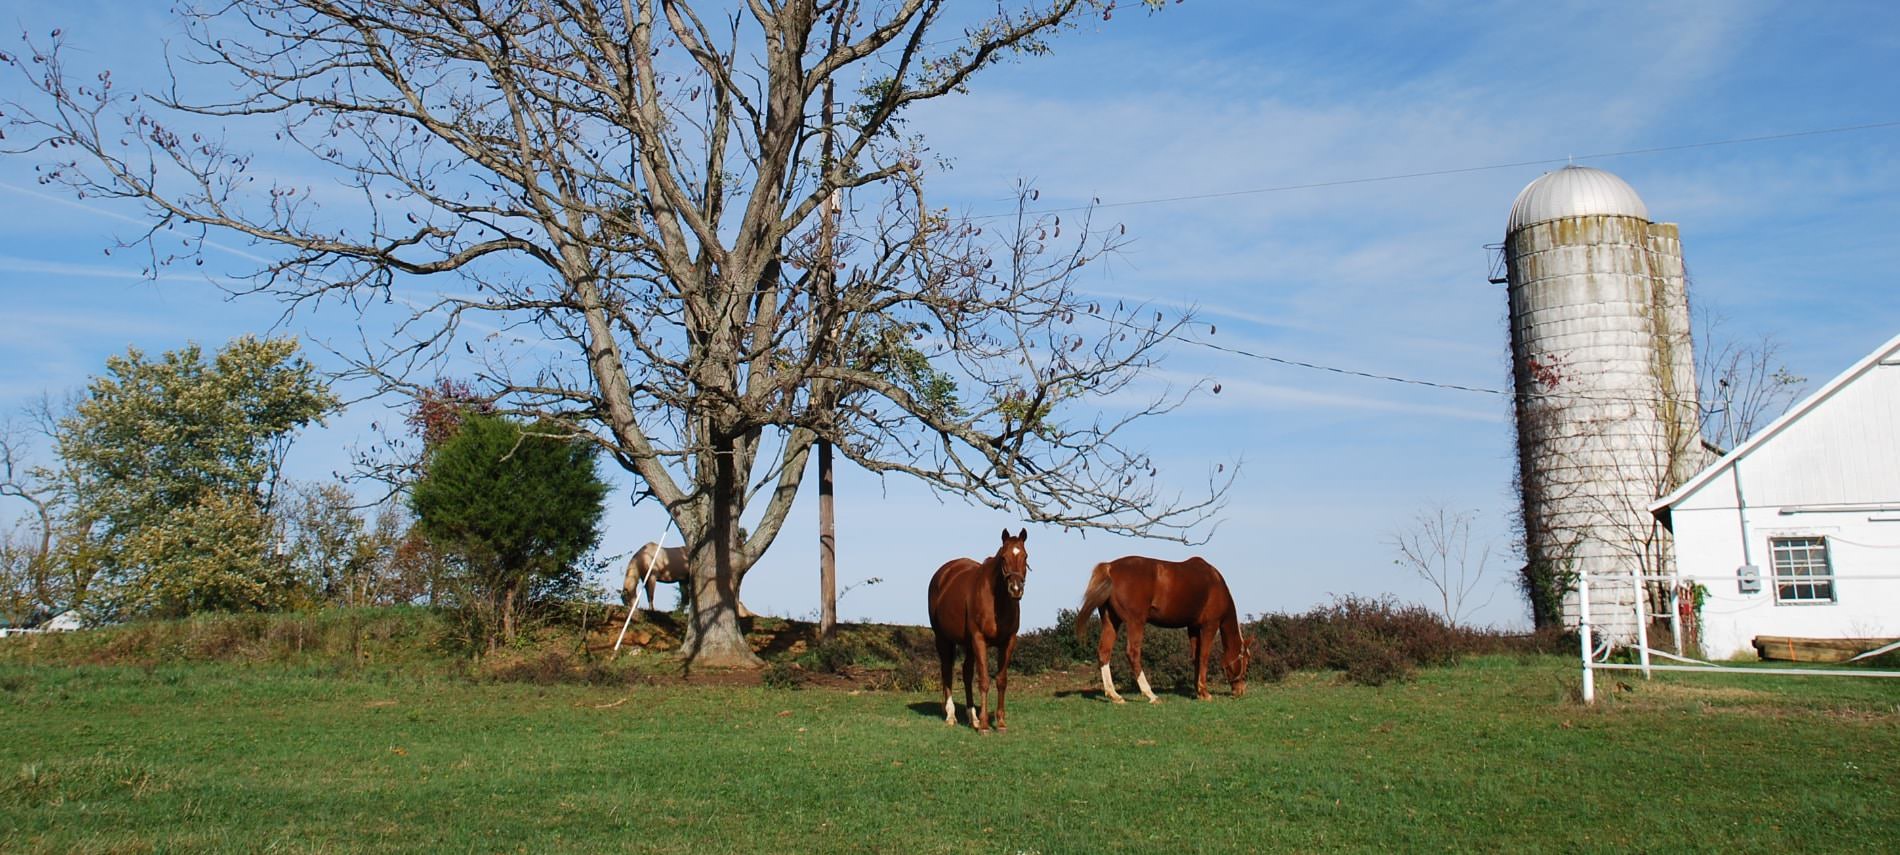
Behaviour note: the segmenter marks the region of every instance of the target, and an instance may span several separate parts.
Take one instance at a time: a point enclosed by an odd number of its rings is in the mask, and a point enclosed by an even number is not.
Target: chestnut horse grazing
[[[1211,654],[1214,633],[1217,629],[1224,649],[1222,667],[1236,697],[1243,695],[1250,656],[1249,641],[1241,632],[1234,603],[1220,571],[1199,557],[1174,562],[1138,556],[1128,556],[1095,566],[1076,617],[1078,638],[1086,639],[1086,619],[1098,609],[1103,613],[1098,656],[1105,695],[1117,704],[1125,701],[1114,689],[1109,664],[1117,629],[1126,625],[1128,658],[1140,691],[1151,703],[1160,701],[1151,689],[1141,664],[1140,651],[1146,625],[1188,629],[1195,666],[1197,698],[1210,699],[1206,684],[1208,660]]]
[[[928,586],[928,608],[940,661],[946,724],[956,724],[952,670],[959,645],[965,649],[963,672],[970,722],[977,731],[986,733],[992,723],[996,730],[1006,730],[1004,702],[1008,670],[1020,622],[1020,603],[1027,575],[1026,529],[1012,536],[1005,528],[997,554],[981,562],[966,558],[952,560],[938,569]],[[992,721],[985,720],[984,709],[989,697],[989,649],[1000,649],[995,708]]]

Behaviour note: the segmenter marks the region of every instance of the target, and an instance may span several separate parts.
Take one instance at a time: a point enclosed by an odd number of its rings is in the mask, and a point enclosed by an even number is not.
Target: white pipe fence
[[[1580,574],[1577,581],[1580,657],[1582,668],[1581,695],[1585,703],[1595,702],[1595,671],[1640,671],[1647,680],[1655,671],[1788,676],[1822,676],[1888,678],[1900,677],[1900,671],[1853,668],[1796,668],[1723,665],[1682,656],[1679,592],[1683,583],[1705,580],[1734,582],[1736,576],[1730,575],[1639,574],[1633,571],[1625,574]],[[1597,645],[1591,615],[1590,583],[1593,576],[1606,580],[1630,581],[1636,586],[1635,607],[1637,623],[1637,663],[1619,663],[1606,661],[1615,646],[1607,640],[1601,646]],[[1642,585],[1652,581],[1669,582],[1671,626],[1677,652],[1673,654],[1649,648],[1647,632],[1647,593]],[[1900,573],[1816,576],[1812,578],[1827,581],[1900,580]],[[1900,649],[1900,641],[1853,656],[1853,661]],[[1765,584],[1790,580],[1801,581],[1807,577],[1771,576],[1763,579]],[[1688,664],[1656,664],[1651,661],[1653,655]]]

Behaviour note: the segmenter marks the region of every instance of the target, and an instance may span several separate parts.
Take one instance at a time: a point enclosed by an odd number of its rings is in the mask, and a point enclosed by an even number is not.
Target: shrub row
[[[42,634],[11,640],[0,646],[0,661],[76,664],[114,664],[147,665],[171,662],[223,662],[301,664],[336,661],[365,665],[401,667],[437,661],[452,651],[452,632],[441,612],[419,607],[386,607],[282,613],[204,613],[181,619],[136,621],[118,626],[82,632]]]
[[[105,630],[19,639],[0,646],[0,661],[137,664],[183,661],[294,663],[329,662],[355,668],[420,668],[519,682],[640,683],[667,669],[660,659],[618,660],[591,652],[583,640],[601,628],[608,612],[597,604],[580,604],[542,616],[532,641],[470,661],[453,612],[419,607],[281,614],[202,615],[181,620],[137,622]],[[1272,683],[1295,671],[1335,671],[1354,683],[1374,685],[1411,678],[1419,668],[1449,665],[1470,654],[1567,652],[1575,644],[1556,634],[1527,636],[1452,626],[1430,610],[1381,598],[1345,597],[1301,614],[1271,614],[1249,619],[1243,626],[1252,646],[1251,679]],[[937,687],[939,668],[932,632],[926,627],[847,624],[831,639],[767,656],[768,668],[761,678],[767,686],[791,688],[820,679],[834,683],[842,679],[873,689],[918,691]],[[1094,667],[1099,630],[1093,619],[1078,637],[1074,610],[1061,610],[1054,625],[1020,634],[1011,667],[1019,675]],[[1144,636],[1143,665],[1157,691],[1193,692],[1194,668],[1185,631],[1150,627]],[[1122,636],[1112,652],[1111,666],[1122,681],[1132,677]],[[1218,643],[1210,661],[1210,683],[1221,685]]]
[[[1412,677],[1419,668],[1456,664],[1465,655],[1508,652],[1538,653],[1566,651],[1565,639],[1559,634],[1523,635],[1452,626],[1436,613],[1417,605],[1402,605],[1389,598],[1347,597],[1300,614],[1268,614],[1244,622],[1243,631],[1252,644],[1251,679],[1274,682],[1295,671],[1338,671],[1355,684],[1376,685]],[[1094,664],[1099,629],[1092,619],[1083,640],[1075,632],[1075,612],[1062,609],[1054,626],[1022,634],[1012,666],[1024,673]],[[1191,693],[1195,669],[1185,631],[1149,627],[1143,641],[1143,663],[1152,684]],[[1117,675],[1129,674],[1125,636],[1118,636],[1110,665]],[[1219,658],[1223,652],[1218,642],[1210,658],[1210,682],[1220,682]]]

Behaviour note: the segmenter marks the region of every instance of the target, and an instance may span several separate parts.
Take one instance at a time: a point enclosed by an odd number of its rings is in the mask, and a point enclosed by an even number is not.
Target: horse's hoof
[[[1161,703],[1162,698],[1156,697],[1152,697],[1147,700],[1151,704],[1157,704]]]
[[[1125,704],[1126,702],[1124,698],[1118,697],[1114,697],[1110,699],[1114,704]]]

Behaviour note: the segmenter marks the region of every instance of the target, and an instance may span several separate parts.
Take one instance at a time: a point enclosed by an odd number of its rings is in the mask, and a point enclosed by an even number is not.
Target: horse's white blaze
[[[1157,702],[1159,699],[1152,691],[1144,671],[1137,674],[1137,683],[1138,687],[1144,696],[1151,702]]]

